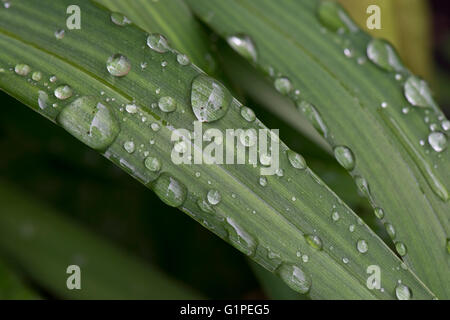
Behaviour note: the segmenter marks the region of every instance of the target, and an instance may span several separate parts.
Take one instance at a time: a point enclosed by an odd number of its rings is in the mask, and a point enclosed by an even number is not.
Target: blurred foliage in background
[[[265,271],[250,265],[243,255],[178,210],[164,205],[156,196],[97,153],[88,149],[69,135],[5,94],[0,92],[0,149],[2,153],[0,159],[0,225],[0,299],[31,298],[70,298],[57,290],[54,283],[66,278],[65,271],[54,268],[54,274],[42,274],[42,268],[58,265],[80,255],[84,244],[92,242],[94,248],[103,248],[109,253],[87,261],[94,267],[108,269],[105,281],[91,284],[99,289],[97,298],[142,298],[155,297],[150,293],[138,290],[155,276],[170,284],[165,292],[160,292],[160,297],[202,297],[222,299],[246,299],[271,297],[296,299],[300,297],[286,289],[266,284],[279,281],[262,276],[263,281],[257,281]],[[432,82],[438,100],[448,115],[450,103],[450,42],[448,1],[402,0],[340,0],[359,24],[365,28],[366,9],[369,4],[379,4],[382,9],[383,31],[370,31],[374,36],[388,39],[395,44],[406,63],[415,72]],[[284,141],[294,149],[301,152],[313,169],[332,187],[339,181],[341,189],[335,191],[348,203],[375,229],[381,233],[364,202],[357,197],[353,182],[327,153],[310,143],[307,138],[298,139],[298,133],[280,120],[265,112],[253,101],[248,101],[257,111],[258,117],[271,128],[279,128]],[[45,221],[59,221],[57,226],[63,229],[50,232],[47,243],[33,243],[28,251],[23,237],[33,229],[32,217],[41,217],[42,208],[51,208],[52,213],[38,221],[34,227],[46,228]],[[104,295],[100,289],[117,274],[119,278],[128,270],[145,273],[146,268],[148,272],[147,278],[131,276],[121,287],[112,288],[110,296]],[[25,203],[40,203],[35,206],[13,206],[14,198]],[[129,256],[132,261],[123,264],[123,258]],[[15,244],[23,250],[10,250]],[[63,239],[64,233],[76,238]],[[93,252],[86,249],[85,258]],[[24,213],[15,218],[15,213],[20,211]]]

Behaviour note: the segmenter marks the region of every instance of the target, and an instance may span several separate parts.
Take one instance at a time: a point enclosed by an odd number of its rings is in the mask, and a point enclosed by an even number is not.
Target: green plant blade
[[[431,130],[442,131],[447,120],[433,101],[425,84],[410,74],[396,57],[395,50],[381,42],[370,42],[371,38],[359,30],[340,8],[327,2],[311,0],[299,1],[275,1],[265,0],[256,2],[247,0],[217,1],[187,1],[201,19],[236,47],[231,37],[236,36],[247,39],[238,50],[247,47],[255,47],[258,59],[250,61],[270,76],[277,90],[286,93],[298,104],[299,108],[325,136],[332,147],[344,146],[351,150],[346,156],[341,154],[340,160],[345,162],[363,193],[368,197],[373,207],[384,211],[383,222],[395,227],[395,240],[404,259],[431,288],[442,298],[449,297],[449,257],[446,245],[449,232],[450,148],[438,153],[429,143]],[[436,139],[442,142],[447,134],[443,133]],[[378,66],[368,60],[367,51]],[[389,72],[384,69],[393,69],[397,72]],[[355,161],[348,162],[353,154]]]
[[[22,280],[8,265],[4,264],[4,261],[0,261],[0,300],[35,300],[40,299],[39,295],[32,289],[27,286]]]
[[[2,213],[0,217],[0,251],[18,266],[37,283],[51,293],[67,299],[201,299],[202,297],[169,277],[154,267],[143,263],[81,227],[72,221],[65,218],[34,199],[26,196],[18,191],[8,183],[0,182],[0,206]],[[71,275],[65,272],[69,265],[78,265],[81,270],[81,290],[69,290],[66,285],[67,278]]]
[[[265,126],[255,118],[216,81],[207,77],[194,65],[179,63],[178,54],[166,46],[163,38],[148,35],[132,25],[118,26],[111,22],[110,14],[84,1],[78,1],[82,11],[82,30],[66,30],[64,38],[55,37],[55,31],[65,27],[66,8],[73,3],[69,0],[36,2],[31,1],[12,1],[9,9],[0,11],[0,65],[6,71],[0,74],[0,87],[44,116],[59,124],[84,143],[96,149],[139,181],[155,191],[162,201],[185,212],[270,271],[275,271],[293,288],[314,298],[341,299],[394,299],[399,280],[409,287],[414,299],[432,298],[432,294],[411,271],[400,268],[401,262],[371,230],[294,154],[284,144],[280,144],[280,169],[277,174],[265,177],[268,183],[261,183],[261,165],[201,164],[175,164],[171,156],[173,150],[185,149],[194,143],[188,139],[182,144],[171,140],[172,133],[188,135],[177,129],[193,129],[196,118],[204,120],[204,130],[216,128],[222,133],[227,129],[261,129]],[[366,268],[377,264],[383,271],[382,290],[370,290],[366,285],[367,277]],[[250,144],[252,140],[239,135],[238,143],[222,141],[226,150]],[[357,250],[358,240],[364,240],[370,248],[363,253]],[[340,219],[336,222],[331,218],[334,211],[339,211]],[[144,69],[139,66],[143,60],[147,63]],[[268,151],[259,149],[262,156]],[[40,80],[34,72],[41,72]]]

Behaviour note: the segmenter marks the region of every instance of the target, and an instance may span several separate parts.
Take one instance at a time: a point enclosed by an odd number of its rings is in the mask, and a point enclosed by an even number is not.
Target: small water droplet
[[[161,97],[158,102],[158,107],[159,107],[161,111],[168,113],[175,111],[177,107],[177,104],[174,98],[166,96],[167,97]]]
[[[366,240],[362,239],[361,239],[357,241],[357,250],[361,253],[366,253],[368,250],[368,244]]]
[[[394,226],[393,225],[389,223],[385,223],[385,227],[387,232],[391,239],[395,239],[396,235],[396,231]]]
[[[323,136],[327,138],[328,134],[328,130],[321,116],[317,110],[313,105],[308,102],[304,101],[301,101],[301,102],[297,104],[298,109],[304,113],[304,114],[311,123],[316,130]]]
[[[208,202],[212,205],[216,205],[220,203],[221,199],[221,195],[219,191],[217,190],[212,189],[208,191],[207,196]]]
[[[229,238],[230,242],[247,255],[251,255],[255,252],[257,244],[256,240],[237,223],[236,221],[229,217],[227,217],[226,220],[227,224],[227,228],[229,232]]]
[[[267,178],[265,177],[260,177],[259,180],[259,184],[264,187],[267,185]]]
[[[287,154],[288,158],[289,161],[292,166],[293,167],[297,169],[304,169],[307,167],[306,162],[303,157],[299,154],[291,150],[287,150]]]
[[[400,284],[397,285],[395,289],[395,293],[398,300],[410,300],[412,296],[411,290],[405,285],[400,283]]]
[[[441,126],[444,131],[449,131],[450,129],[450,121],[448,120],[444,120],[443,122],[442,120]]]
[[[280,93],[284,95],[288,95],[292,90],[292,84],[290,80],[286,77],[280,77],[276,79],[274,83],[275,89]]]
[[[379,219],[383,219],[384,217],[384,210],[381,208],[375,208],[374,212],[376,217]]]
[[[42,78],[42,73],[40,71],[36,71],[34,72],[33,72],[32,76],[32,80],[36,81],[40,81]]]
[[[340,216],[338,212],[337,211],[333,211],[331,216],[333,221],[337,222],[340,218]]]
[[[170,47],[166,38],[162,35],[157,33],[152,33],[154,34],[150,34],[147,38],[147,46],[153,50],[159,53],[164,53],[168,51],[169,51]]]
[[[355,225],[353,224],[349,226],[349,230],[350,232],[354,232],[355,230]]]
[[[60,29],[56,31],[55,31],[54,35],[57,40],[60,40],[64,38],[65,34],[65,30],[64,29]]]
[[[58,86],[54,91],[54,93],[55,97],[61,100],[64,100],[69,98],[73,95],[73,91],[71,87],[68,85],[60,85],[62,86]]]
[[[343,258],[342,259],[342,260],[344,264],[348,264],[349,263],[349,259],[345,257]]]
[[[247,107],[242,107],[240,112],[242,117],[247,121],[249,122],[253,122],[256,118],[255,114],[253,110]]]
[[[53,76],[50,77],[49,80],[51,83],[55,83],[57,81],[57,77],[53,75]]]
[[[231,95],[227,89],[222,84],[211,78],[205,75],[199,75],[194,80],[192,84],[191,101],[192,110],[199,121],[204,122],[212,122],[221,119],[227,112],[232,99]]]
[[[400,256],[405,256],[407,253],[407,249],[405,244],[401,242],[396,242],[395,245],[396,250]]]
[[[14,69],[15,73],[21,76],[27,76],[31,70],[30,66],[25,64],[17,64]]]
[[[111,21],[115,24],[119,26],[124,26],[130,24],[131,24],[131,22],[126,16],[121,13],[117,12],[112,12],[110,18],[111,16]]]
[[[132,153],[135,151],[135,145],[133,141],[126,141],[123,146],[126,151],[131,154]]]
[[[125,109],[128,113],[133,114],[137,112],[137,106],[134,104],[127,104],[125,108]]]
[[[428,141],[433,150],[437,152],[441,152],[446,149],[447,145],[447,138],[446,134],[438,131],[429,134],[428,139]]]
[[[112,76],[121,77],[126,76],[129,72],[131,68],[131,64],[127,57],[121,54],[118,53],[108,58],[106,66],[108,71]]]
[[[237,34],[227,38],[228,43],[235,51],[248,60],[252,61],[253,62],[257,62],[257,51],[255,45],[253,41],[249,36],[242,34]]]
[[[308,244],[312,247],[317,250],[322,250],[323,244],[322,245],[322,240],[316,235],[312,235],[308,234],[310,235],[305,235],[305,239]]]
[[[311,289],[312,281],[302,269],[295,265],[289,264],[282,264],[277,271],[280,277],[289,287],[298,292],[304,294],[308,293]]]
[[[156,132],[160,130],[161,126],[157,123],[155,122],[151,124],[151,129]]]
[[[185,201],[187,197],[187,188],[178,180],[167,173],[162,173],[156,181],[151,185],[154,191],[163,202],[170,206],[174,207],[178,207],[182,205]]]
[[[432,97],[431,92],[429,88],[427,83],[423,80],[415,76],[410,76],[407,80],[404,85],[404,93],[406,98],[413,106],[420,107],[431,107],[435,105],[435,103]]]
[[[355,165],[355,158],[351,149],[345,146],[336,146],[338,147],[334,148],[334,153],[335,157],[339,164],[347,170],[350,171],[354,169]]]
[[[161,162],[155,157],[150,157],[152,156],[148,157],[144,160],[144,164],[147,169],[153,172],[158,172],[161,168]]]
[[[107,106],[102,104],[99,100],[94,97],[87,97],[86,96],[77,99],[63,109],[58,116],[57,121],[63,128],[87,145],[94,149],[101,151],[106,149],[115,139],[120,131],[120,127],[118,122]]]
[[[208,203],[204,200],[203,199],[199,199],[197,202],[197,206],[204,212],[209,213],[214,213],[214,210],[209,203]]]
[[[367,45],[367,55],[370,60],[375,64],[381,68],[388,71],[403,71],[404,67],[397,53],[390,43],[384,40],[378,39],[374,39]]]
[[[177,53],[177,62],[181,65],[185,66],[189,64],[190,62],[190,60],[187,55],[179,53],[178,55]]]
[[[44,110],[46,107],[47,109],[49,97],[47,93],[44,91],[39,90],[38,95],[38,104],[40,108],[40,109]]]

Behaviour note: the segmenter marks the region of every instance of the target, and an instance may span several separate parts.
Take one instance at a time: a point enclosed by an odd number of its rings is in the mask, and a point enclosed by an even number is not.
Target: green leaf
[[[2,253],[37,283],[51,293],[66,299],[198,299],[202,297],[169,277],[153,266],[147,265],[92,233],[32,198],[17,190],[8,183],[0,182],[0,206],[2,213],[0,217],[0,246]],[[71,275],[65,272],[69,265],[78,265],[81,270],[81,290],[69,290],[66,285],[67,278]]]
[[[275,88],[279,79],[290,79],[289,97],[297,103],[300,110],[321,132],[325,123],[327,131],[323,134],[332,147],[344,146],[350,149],[355,157],[355,166],[351,174],[374,208],[381,208],[384,212],[383,222],[395,226],[396,234],[394,241],[404,243],[408,252],[403,258],[432,289],[442,298],[449,298],[449,258],[445,248],[449,232],[448,214],[450,210],[449,194],[450,186],[450,148],[438,153],[428,144],[430,130],[442,131],[445,117],[434,103],[424,110],[415,106],[420,100],[407,100],[404,95],[404,84],[411,75],[408,71],[393,74],[368,60],[366,53],[371,37],[358,30],[347,14],[339,6],[315,0],[295,1],[284,0],[278,1],[262,0],[257,3],[249,0],[232,1],[187,0],[190,5],[199,17],[225,39],[238,35],[244,35],[252,40],[247,45],[256,47],[258,62],[250,61],[269,76]],[[423,96],[430,96],[425,86],[421,86]]]
[[[228,91],[215,80],[207,77],[197,66],[178,63],[178,52],[173,52],[159,35],[148,35],[132,25],[120,26],[111,22],[110,14],[84,1],[78,1],[82,14],[82,30],[66,30],[63,38],[55,37],[55,31],[65,27],[66,9],[73,1],[36,1],[12,1],[9,9],[0,11],[0,66],[6,70],[0,74],[0,87],[44,116],[59,124],[83,142],[92,146],[139,181],[152,189],[166,203],[182,210],[270,271],[275,271],[293,288],[314,298],[341,299],[393,299],[399,281],[408,286],[416,299],[432,298],[432,294],[413,273],[400,267],[402,263],[371,230],[309,169],[296,160],[294,167],[287,155],[288,147],[280,143],[280,168],[275,175],[261,176],[262,165],[244,164],[174,164],[171,151],[188,149],[194,145],[196,154],[200,146],[190,141],[171,141],[172,134],[187,137],[188,133],[180,129],[194,130],[195,112],[204,96],[209,96],[205,112],[197,115],[204,121],[202,130],[217,129],[223,133],[228,129],[266,129],[259,120],[249,116],[250,112],[235,99],[230,98]],[[377,264],[383,271],[382,290],[369,290],[366,285],[367,277],[366,268]],[[225,150],[252,144],[250,138],[239,134],[239,142],[222,140]],[[54,90],[69,85],[73,94],[62,101],[54,96]],[[369,251],[361,254],[357,249],[357,242],[362,239],[368,243]],[[160,165],[160,171],[148,163],[148,157],[156,158]],[[336,223],[331,216],[336,210],[341,218]],[[36,71],[41,73],[41,80],[33,80]],[[276,135],[265,133],[276,141]],[[221,119],[222,110],[229,109]],[[260,149],[261,156],[268,151]],[[114,141],[108,147],[106,141]]]
[[[26,285],[19,275],[14,272],[12,268],[4,263],[4,261],[0,261],[0,300],[35,300],[40,299],[39,295],[32,289]]]

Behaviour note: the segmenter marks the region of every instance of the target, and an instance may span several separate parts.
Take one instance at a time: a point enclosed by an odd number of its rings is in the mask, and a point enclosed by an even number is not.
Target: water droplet
[[[339,30],[347,30],[353,32],[357,32],[358,28],[347,13],[339,4],[332,1],[321,1],[318,10],[318,17],[321,23],[330,30],[335,32]]]
[[[178,55],[177,53],[177,62],[181,65],[185,66],[189,64],[190,62],[190,60],[187,55],[179,53]]]
[[[71,87],[68,85],[60,85],[62,86],[58,86],[54,91],[54,93],[55,97],[61,100],[64,100],[69,98],[73,95],[73,91]]]
[[[169,51],[170,47],[166,38],[162,35],[157,33],[153,33],[148,36],[147,41],[147,46],[153,50],[159,53],[164,53],[168,51]]]
[[[407,80],[404,85],[404,93],[406,98],[413,106],[422,107],[431,107],[436,105],[432,97],[431,92],[429,88],[427,83],[423,80],[415,76],[410,76]]]
[[[448,120],[444,120],[443,122],[442,120],[441,126],[444,131],[449,131],[450,129],[450,121]]]
[[[125,109],[128,113],[133,114],[137,112],[137,106],[134,104],[127,104],[125,108]]]
[[[175,111],[177,107],[177,104],[174,98],[166,96],[167,97],[161,97],[158,102],[158,107],[159,107],[161,111],[168,113]]]
[[[53,76],[50,77],[49,80],[51,83],[55,83],[57,81],[57,77],[53,75]]]
[[[276,79],[274,83],[275,89],[280,93],[284,95],[288,95],[292,90],[292,84],[290,80],[286,77],[280,77]]]
[[[111,14],[111,21],[115,24],[119,26],[124,26],[132,23],[131,22],[125,15],[124,15],[118,12],[114,12],[112,13]]]
[[[203,199],[199,199],[197,202],[197,206],[204,212],[209,213],[214,213],[214,209],[204,200]]]
[[[339,164],[347,170],[350,171],[354,169],[355,165],[355,158],[351,149],[345,146],[336,146],[338,147],[334,148],[334,153],[335,157]]]
[[[126,141],[123,146],[126,151],[131,154],[132,153],[135,151],[135,145],[133,141]]]
[[[16,74],[23,76],[24,76],[28,75],[31,70],[30,66],[29,66],[25,64],[17,64],[14,69]]]
[[[252,255],[255,251],[257,243],[255,239],[248,233],[236,222],[232,218],[228,217],[226,218],[227,224],[227,228],[229,232],[229,238],[230,242],[247,255]]]
[[[227,113],[232,97],[228,90],[221,84],[215,80],[205,75],[199,75],[194,80],[192,84],[191,99],[191,105],[194,113],[198,120],[202,122],[212,122],[220,119]]]
[[[277,271],[279,275],[288,286],[294,290],[300,293],[305,294],[309,292],[311,288],[312,281],[302,269],[295,265],[289,264],[282,264]]]
[[[354,232],[355,230],[355,225],[353,224],[349,226],[349,230],[350,232]]]
[[[368,198],[370,198],[370,188],[368,183],[366,179],[360,176],[356,176],[355,181],[358,188],[361,193]]]
[[[40,81],[42,78],[42,73],[39,71],[35,71],[34,73],[33,71],[32,78],[35,81]]]
[[[331,216],[333,221],[337,222],[340,218],[340,216],[338,212],[337,211],[333,211]]]
[[[270,166],[272,162],[272,157],[269,155],[265,153],[262,153],[260,156],[260,161],[261,165],[266,166]],[[243,144],[245,145],[244,142]]]
[[[207,196],[208,202],[212,205],[216,205],[220,203],[221,199],[221,195],[219,191],[217,190],[212,189],[208,191]]]
[[[242,117],[247,121],[249,122],[253,122],[256,118],[255,114],[253,110],[247,107],[242,107],[240,112]]]
[[[257,61],[257,51],[253,41],[249,36],[242,34],[237,34],[227,38],[228,43],[235,51],[248,60],[255,62]]]
[[[40,108],[40,109],[44,110],[46,107],[47,109],[49,97],[47,93],[44,91],[39,90],[38,95],[38,104]]]
[[[398,300],[410,300],[412,296],[411,290],[405,285],[400,283],[400,284],[397,285],[395,289],[395,293]]]
[[[316,130],[323,136],[326,138],[328,135],[328,130],[321,116],[317,110],[313,105],[308,102],[304,101],[301,101],[301,102],[297,104],[298,109],[303,112],[308,119]]]
[[[387,232],[391,239],[394,239],[396,236],[396,232],[395,228],[392,224],[388,223],[385,223],[385,227]]]
[[[368,250],[368,244],[366,240],[362,239],[361,239],[357,241],[357,250],[361,253],[366,253]]]
[[[259,180],[259,184],[264,187],[267,185],[267,178],[265,177],[260,177]]]
[[[121,77],[126,76],[129,72],[131,68],[131,64],[127,57],[123,55],[118,53],[108,58],[106,66],[108,71],[112,76]]]
[[[3,2],[5,3],[3,4],[5,9],[7,9],[11,7],[11,3],[9,1],[5,1],[7,2]]]
[[[348,264],[349,263],[349,259],[345,257],[343,258],[342,259],[342,260],[344,264]]]
[[[375,64],[385,70],[390,71],[403,71],[404,67],[397,53],[390,43],[384,40],[378,39],[374,39],[367,45],[367,55],[370,60]]]
[[[160,130],[161,126],[157,123],[155,122],[151,124],[151,129],[156,132]]]
[[[170,206],[174,207],[178,207],[182,205],[185,201],[187,197],[187,188],[179,181],[167,173],[162,173],[156,181],[151,185],[154,191],[163,202]]]
[[[446,149],[447,145],[447,139],[446,134],[445,134],[441,132],[437,131],[429,134],[428,139],[428,141],[431,147],[437,152],[441,152]]]
[[[94,97],[87,97],[86,96],[77,99],[63,109],[58,116],[57,121],[67,131],[87,145],[96,150],[105,150],[115,139],[120,131],[120,127],[118,122],[107,106],[102,104]]]
[[[161,168],[161,162],[155,157],[150,157],[152,156],[148,157],[144,160],[144,164],[147,169],[153,172],[158,172]]]
[[[312,247],[317,250],[322,250],[323,245],[322,244],[322,240],[316,235],[305,235],[305,239],[308,244]]]
[[[64,29],[60,29],[56,31],[55,31],[54,35],[57,40],[60,40],[64,38],[65,34],[65,30]]]
[[[401,242],[396,242],[395,245],[396,250],[400,256],[405,256],[407,253],[407,249],[405,245]]]
[[[307,167],[306,162],[303,157],[299,154],[291,150],[288,150],[287,153],[288,159],[292,167],[299,169],[304,169]]]
[[[379,219],[383,219],[384,217],[384,210],[381,208],[375,208],[374,212],[376,217]]]

